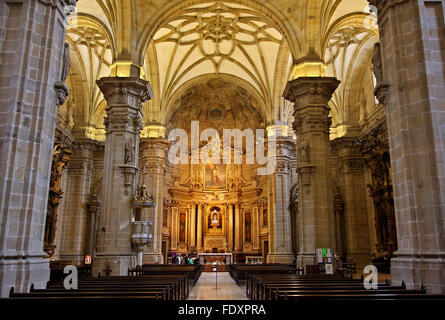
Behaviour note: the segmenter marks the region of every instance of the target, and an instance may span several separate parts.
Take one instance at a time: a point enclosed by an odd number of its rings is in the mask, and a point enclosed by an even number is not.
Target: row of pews
[[[196,282],[200,274],[200,266],[188,265],[145,265],[141,268],[129,270],[129,276],[106,276],[95,278],[83,278],[78,280],[78,285],[77,289],[68,290],[64,288],[63,281],[49,281],[46,289],[37,289],[32,285],[30,291],[25,293],[17,293],[11,287],[10,295],[10,299],[48,299],[52,300],[69,299],[106,299],[133,300],[137,299],[154,300],[185,300],[188,298],[191,288]]]
[[[241,280],[247,280],[248,275],[257,274],[293,274],[300,275],[304,274],[304,269],[296,268],[295,265],[289,264],[231,264],[229,273],[234,280],[239,285]]]
[[[128,269],[128,276],[154,275],[163,276],[163,275],[171,273],[183,274],[191,281],[194,286],[199,278],[201,274],[201,265],[191,265],[183,264],[185,265],[154,264],[145,264],[141,267],[137,267],[133,269]]]
[[[329,300],[413,300],[443,300],[445,303],[445,295],[434,295],[426,294],[426,289],[423,285],[418,289],[407,289],[404,282],[399,286],[393,286],[387,281],[383,283],[378,283],[378,288],[369,290],[365,288],[363,280],[358,279],[356,280],[339,275],[308,275],[286,274],[256,274],[249,274],[246,283],[246,295],[252,300],[285,300],[306,301]]]

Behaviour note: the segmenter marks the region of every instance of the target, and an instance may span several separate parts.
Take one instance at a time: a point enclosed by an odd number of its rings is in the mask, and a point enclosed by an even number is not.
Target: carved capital
[[[143,172],[146,174],[159,174],[163,175],[165,170],[166,160],[166,153],[168,149],[170,144],[168,140],[163,138],[145,138],[141,140],[140,146],[141,154],[141,159],[144,167]]]
[[[299,135],[304,132],[316,130],[323,131],[328,134],[332,122],[329,116],[330,109],[328,104],[334,92],[340,83],[336,78],[328,77],[304,77],[289,81],[284,92],[283,97],[294,103],[294,119],[293,128],[296,134]]]
[[[283,94],[283,97],[288,100],[295,103],[295,109],[311,106],[323,106],[327,107],[328,103],[331,99],[333,94],[341,82],[334,77],[302,77],[291,81],[287,85]]]
[[[100,210],[101,204],[97,197],[98,196],[93,195],[90,197],[90,201],[87,203],[88,213],[93,216],[98,214],[99,210]]]
[[[167,139],[161,138],[142,138],[140,142],[140,145],[141,151],[144,157],[159,157],[164,158],[166,157],[166,153],[170,145],[169,141]]]
[[[140,108],[140,104],[152,98],[153,94],[152,89],[149,82],[135,77],[105,77],[96,81],[96,82],[103,94],[109,106],[114,104],[121,105],[127,105],[134,108]]]
[[[276,153],[269,156],[276,164],[275,172],[279,174],[285,174],[289,173],[291,168],[290,165],[292,159],[295,159],[296,149],[296,145],[294,140],[288,137],[269,137],[266,143],[269,144],[273,141],[276,146]],[[269,149],[269,146],[266,147]]]
[[[263,197],[261,197],[254,201],[252,201],[252,205],[256,206],[260,208],[267,208],[268,206],[268,202],[267,198]]]

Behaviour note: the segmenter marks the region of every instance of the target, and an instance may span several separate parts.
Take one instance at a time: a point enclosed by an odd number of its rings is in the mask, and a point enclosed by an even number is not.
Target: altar
[[[233,257],[232,253],[199,253],[198,256],[201,265],[210,264],[214,262],[218,262],[221,264],[231,264],[233,261]]]

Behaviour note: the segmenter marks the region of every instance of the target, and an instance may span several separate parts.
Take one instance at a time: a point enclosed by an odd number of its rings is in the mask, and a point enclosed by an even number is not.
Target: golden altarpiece
[[[163,248],[167,248],[169,252],[174,252],[186,254],[195,253],[206,253],[239,252],[250,255],[263,255],[268,233],[267,201],[260,185],[261,181],[260,177],[253,174],[257,169],[254,165],[220,164],[202,164],[198,165],[186,165],[169,168],[174,176],[179,177],[168,190],[168,198],[164,199],[163,222]]]

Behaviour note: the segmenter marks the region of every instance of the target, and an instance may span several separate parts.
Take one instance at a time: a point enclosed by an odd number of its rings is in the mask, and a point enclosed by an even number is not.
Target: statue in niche
[[[125,163],[128,164],[132,164],[134,163],[135,155],[135,148],[132,142],[128,141],[125,145]]]
[[[69,53],[69,49],[70,47],[68,43],[65,43],[64,45],[63,60],[62,67],[61,82],[65,82],[69,74],[69,72],[71,65],[70,57]]]
[[[375,43],[374,48],[374,53],[372,59],[373,71],[376,78],[377,84],[378,85],[382,83],[383,81],[383,70],[382,63],[381,48],[380,43]]]
[[[309,162],[310,158],[309,156],[310,148],[310,147],[307,141],[305,140],[304,140],[300,143],[299,150],[299,155],[300,163],[304,163]]]
[[[146,185],[142,185],[137,188],[137,194],[136,196],[138,200],[147,201],[153,201],[153,196],[150,194]]]
[[[217,210],[215,210],[212,215],[212,225],[215,224],[219,224],[219,220],[218,215],[216,211]]]
[[[296,214],[298,212],[299,202],[299,186],[297,182],[291,189],[290,206]]]
[[[219,210],[219,208],[215,207],[213,207],[210,212],[209,219],[209,228],[214,228],[212,229],[221,228],[221,218]]]

